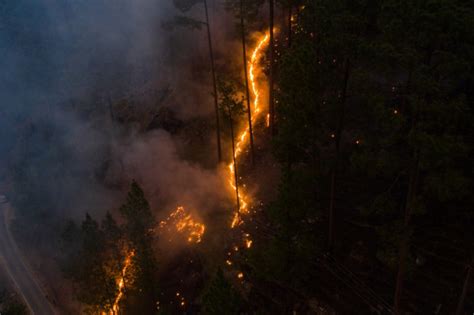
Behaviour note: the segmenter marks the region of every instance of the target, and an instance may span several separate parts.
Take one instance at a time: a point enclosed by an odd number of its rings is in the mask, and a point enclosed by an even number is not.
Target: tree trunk
[[[235,148],[234,132],[233,123],[232,113],[230,109],[228,107],[228,111],[230,123],[231,138],[232,146],[233,165],[234,171],[234,176],[235,184],[236,198],[237,210],[239,213],[240,209],[240,202],[238,184],[238,176],[236,159]]]
[[[109,93],[107,98],[109,111],[111,121],[113,128],[115,125],[115,117],[113,109],[113,104],[112,99],[110,93]]]
[[[404,208],[404,229],[399,249],[399,264],[398,268],[394,298],[394,314],[400,314],[401,310],[401,300],[403,289],[407,256],[408,258],[409,248],[408,229],[411,219],[412,206],[416,195],[416,188],[418,179],[419,159],[419,153],[416,147],[413,152],[412,164],[410,167],[410,172],[406,200]],[[410,133],[415,132],[417,124],[418,109],[416,109],[411,124]],[[407,82],[407,86],[406,95],[408,96],[410,90],[411,78],[411,71],[410,71]]]
[[[409,249],[409,238],[408,229],[410,224],[412,211],[412,206],[415,200],[416,196],[416,188],[418,180],[419,160],[419,155],[417,151],[414,153],[413,164],[410,173],[409,183],[405,207],[404,230],[402,235],[402,239],[400,244],[399,255],[399,268],[398,268],[396,284],[394,300],[394,314],[400,314],[401,310],[401,300],[403,288],[405,272],[406,268],[406,262],[408,257]]]
[[[288,27],[288,47],[291,47],[292,43],[292,1],[289,1],[288,10],[288,21],[287,19]]]
[[[247,65],[248,65],[246,51],[246,38],[245,34],[244,13],[244,6],[243,1],[245,0],[240,0],[240,15],[241,31],[241,35],[243,54],[243,64],[245,79],[245,84],[246,92],[248,120],[249,128],[250,144],[252,160],[253,166],[255,163],[254,140],[253,136],[252,119],[251,107],[250,96]]]
[[[269,0],[270,18],[269,25],[270,43],[269,41],[270,55],[270,63],[269,86],[269,121],[271,133],[273,135],[275,135],[275,119],[274,96],[274,31],[273,33],[274,25],[274,0]]]
[[[315,98],[315,104],[316,113],[315,120],[313,130],[314,133],[313,138],[313,159],[314,181],[315,179],[314,188],[314,196],[315,204],[321,201],[321,180],[320,180],[322,172],[321,171],[321,167],[322,151],[320,142],[316,140],[322,135],[321,99]],[[315,89],[321,89],[321,68],[319,62],[319,55],[320,49],[319,40],[319,36],[316,36],[316,18],[317,14],[316,7],[316,3],[314,4],[313,27],[314,27],[313,32],[313,46],[316,53],[316,83]]]
[[[285,212],[286,216],[286,251],[285,270],[289,271],[291,269],[293,260],[292,259],[293,256],[292,251],[293,246],[292,245],[291,225],[292,225],[291,211],[289,207],[285,207],[287,212]],[[293,166],[291,155],[291,151],[288,147],[287,159],[286,164],[286,173],[285,175],[287,184],[286,189],[290,189],[292,181],[293,176],[292,175],[292,164]]]
[[[330,252],[333,250],[334,242],[334,228],[335,222],[334,205],[336,185],[336,178],[339,161],[340,153],[340,145],[342,132],[344,128],[344,122],[345,110],[347,95],[347,91],[350,72],[350,61],[348,57],[346,61],[344,73],[343,90],[342,90],[340,107],[339,114],[339,118],[335,136],[335,154],[333,168],[331,174],[330,192],[329,213],[328,245],[328,249]]]
[[[465,298],[466,298],[467,293],[471,279],[472,275],[472,269],[474,261],[469,266],[468,265],[466,277],[464,283],[462,292],[460,297],[458,303],[456,311],[456,315],[460,315],[463,314]]]
[[[217,84],[216,81],[215,65],[213,51],[211,33],[210,28],[208,8],[207,4],[207,0],[204,0],[204,4],[206,20],[208,40],[210,60],[211,60],[211,66],[213,86],[214,98],[215,111],[216,119],[216,129],[217,145],[218,161],[221,162],[222,158],[221,147],[220,128],[220,124],[218,104]]]

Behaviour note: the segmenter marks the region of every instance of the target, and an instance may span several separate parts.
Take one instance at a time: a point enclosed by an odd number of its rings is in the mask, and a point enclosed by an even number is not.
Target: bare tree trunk
[[[271,134],[275,135],[275,119],[274,96],[274,31],[273,33],[274,25],[274,0],[269,0],[270,18],[269,25],[270,43],[269,41],[270,51],[270,63],[269,86],[269,119]]]
[[[402,235],[402,239],[400,244],[399,255],[399,266],[397,274],[397,278],[395,291],[394,302],[394,314],[400,314],[401,310],[401,300],[403,288],[405,272],[406,270],[406,262],[408,257],[409,249],[409,240],[408,229],[410,224],[412,211],[412,206],[416,197],[416,188],[418,180],[419,160],[419,154],[416,149],[414,154],[413,165],[411,166],[409,182],[405,207],[404,231]]]
[[[115,115],[114,115],[112,99],[110,93],[109,93],[107,97],[109,111],[111,122],[114,128],[115,124]]]
[[[288,22],[288,47],[291,47],[292,43],[292,1],[290,0],[288,6],[288,19],[287,24]]]
[[[245,0],[240,0],[240,15],[241,31],[241,35],[243,54],[243,65],[245,77],[245,84],[246,92],[247,106],[248,120],[249,128],[250,144],[252,160],[252,163],[254,166],[255,162],[254,141],[252,123],[252,118],[251,107],[250,96],[248,76],[247,64],[246,43],[245,29],[244,18],[244,6],[243,1]]]
[[[419,159],[419,151],[415,148],[413,152],[412,164],[410,167],[410,172],[406,200],[404,208],[404,229],[399,249],[399,264],[398,268],[394,298],[394,314],[400,314],[401,310],[401,299],[403,291],[406,266],[406,262],[409,250],[408,229],[411,219],[411,215],[413,202],[416,196],[416,188],[418,179]],[[416,130],[417,123],[418,109],[415,110],[411,125],[411,133]],[[410,90],[411,80],[411,70],[407,80],[407,86],[406,91],[407,97]]]
[[[293,248],[292,244],[291,231],[290,229],[292,220],[290,210],[287,206],[286,208],[286,222],[287,226],[286,231],[286,251],[285,270],[290,270],[292,263],[292,248]],[[293,176],[292,175],[292,165],[293,165],[291,156],[291,152],[288,148],[286,167],[286,173],[285,175],[287,184],[291,186]],[[290,188],[285,188],[288,189]]]
[[[313,146],[313,166],[315,183],[314,190],[315,194],[314,199],[316,203],[321,199],[321,180],[319,180],[321,177],[321,160],[322,156],[321,145],[316,140],[322,133],[321,101],[316,98],[315,101],[316,114],[315,121],[313,129],[314,134],[313,137],[314,141]],[[315,89],[321,89],[321,77],[319,61],[319,55],[320,49],[319,40],[319,36],[315,35],[317,34],[316,20],[317,16],[316,3],[314,3],[314,9],[313,22],[314,26],[313,33],[313,43],[314,49],[316,53],[316,67],[317,74],[316,85]]]
[[[474,261],[467,267],[467,272],[463,287],[463,289],[460,297],[458,303],[456,311],[456,315],[459,315],[463,314],[465,300],[469,286],[471,280],[472,274],[472,269]]]
[[[347,93],[348,84],[350,72],[350,61],[348,57],[346,60],[344,74],[343,89],[342,91],[338,123],[335,136],[335,154],[333,168],[331,174],[330,192],[329,213],[328,245],[328,250],[331,251],[333,250],[334,242],[334,228],[335,222],[334,205],[336,185],[336,178],[338,167],[340,155],[340,149],[341,135],[344,128],[344,121]]]
[[[204,0],[204,5],[206,18],[207,32],[208,38],[209,52],[211,63],[211,67],[213,84],[214,100],[216,120],[216,127],[217,145],[218,161],[221,162],[222,158],[221,147],[220,128],[220,124],[218,104],[218,99],[215,67],[213,51],[211,33],[210,28],[208,8],[207,4],[207,0]]]

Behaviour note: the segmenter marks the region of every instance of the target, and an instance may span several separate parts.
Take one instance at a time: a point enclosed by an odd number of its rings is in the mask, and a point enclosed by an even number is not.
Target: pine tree
[[[120,208],[120,212],[125,219],[124,232],[130,243],[130,247],[134,252],[132,259],[135,271],[134,287],[130,289],[131,293],[129,294],[136,302],[134,312],[153,312],[155,309],[155,303],[157,296],[157,290],[155,282],[156,272],[157,265],[152,244],[153,238],[151,232],[154,226],[154,219],[148,202],[141,187],[134,181],[131,185],[126,201]]]
[[[203,314],[213,315],[228,314],[230,315],[235,314],[240,314],[240,298],[237,292],[225,277],[221,269],[219,268],[215,275],[206,289],[205,289],[202,300],[202,310]]]
[[[66,270],[66,275],[73,280],[75,287],[76,295],[79,301],[87,305],[87,309],[89,313],[106,312],[112,308],[118,289],[115,280],[114,274],[108,271],[105,267],[107,257],[104,255],[105,249],[104,236],[97,222],[91,218],[90,214],[86,214],[86,218],[82,223],[81,230],[82,246],[76,258]]]

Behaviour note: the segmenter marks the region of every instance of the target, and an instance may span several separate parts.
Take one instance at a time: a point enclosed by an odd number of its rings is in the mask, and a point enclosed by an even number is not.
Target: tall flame
[[[257,81],[256,68],[258,64],[258,59],[264,46],[269,42],[269,35],[267,32],[259,41],[255,49],[253,50],[249,64],[248,72],[253,96],[253,100],[251,108],[252,118],[252,124],[259,118],[262,111],[260,107],[260,97],[261,93],[258,86]],[[249,210],[248,208],[249,198],[241,189],[238,195],[240,207],[234,214],[231,226],[233,228],[241,223],[242,223],[242,214],[248,214]],[[237,138],[235,149],[235,158],[241,155],[250,137],[250,128],[248,125],[240,134]],[[229,185],[234,191],[237,190],[234,179],[235,177],[235,171],[233,163],[228,164],[229,172]]]

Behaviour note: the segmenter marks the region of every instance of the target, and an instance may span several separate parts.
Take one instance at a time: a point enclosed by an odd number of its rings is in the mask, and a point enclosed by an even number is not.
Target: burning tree
[[[152,312],[155,308],[156,292],[155,284],[156,265],[152,245],[153,236],[151,232],[154,222],[149,205],[140,186],[133,181],[126,201],[119,210],[125,220],[125,224],[119,226],[109,212],[100,225],[88,214],[79,229],[71,222],[63,234],[64,246],[69,255],[63,265],[64,272],[74,283],[76,295],[79,301],[87,305],[87,312],[93,314],[117,314],[119,310],[123,308],[130,312],[143,314]]]
[[[157,291],[154,279],[156,275],[156,262],[152,246],[153,236],[152,232],[155,225],[153,216],[151,212],[149,204],[145,197],[144,193],[140,186],[134,181],[132,184],[125,203],[120,208],[120,212],[126,221],[124,228],[124,233],[134,253],[131,258],[132,263],[135,268],[134,282],[134,286],[128,289],[129,296],[133,303],[133,312],[142,314],[151,313],[155,310],[155,303],[157,295]]]
[[[240,211],[240,202],[238,184],[238,175],[236,157],[235,135],[234,131],[236,119],[245,112],[243,98],[238,96],[239,92],[238,89],[238,85],[235,80],[227,77],[219,77],[218,83],[219,93],[220,91],[219,103],[221,111],[229,126],[232,146],[233,172],[234,176],[236,197],[237,211]]]
[[[252,156],[252,162],[255,163],[254,137],[253,134],[252,114],[250,94],[250,87],[249,78],[246,37],[248,32],[247,28],[250,23],[254,22],[257,16],[259,7],[262,5],[263,1],[259,0],[260,1],[231,0],[227,0],[227,5],[228,9],[233,10],[239,20],[239,25],[242,47],[243,64],[245,88],[245,93],[246,99],[249,130],[250,147]]]

